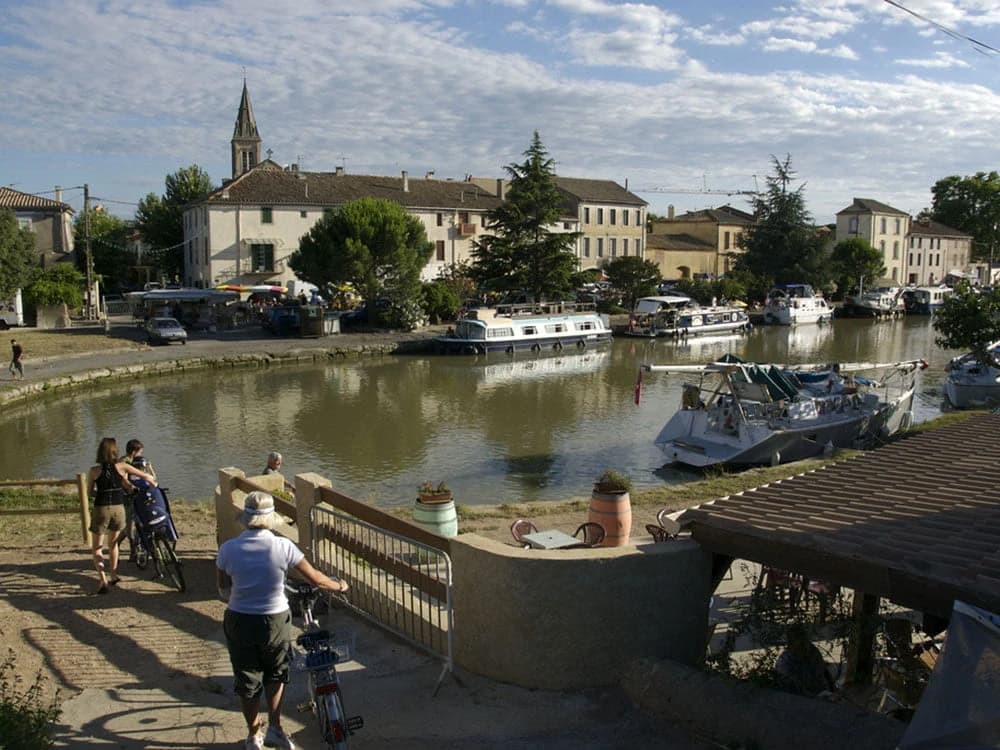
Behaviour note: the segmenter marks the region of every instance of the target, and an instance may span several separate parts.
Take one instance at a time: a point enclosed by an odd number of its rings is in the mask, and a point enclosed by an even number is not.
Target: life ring
[[[553,349],[557,351],[561,351],[563,348],[563,346],[561,342],[558,341],[554,343],[553,348]]]
[[[531,351],[537,352],[540,351],[540,345],[536,343],[533,343],[531,347]]]

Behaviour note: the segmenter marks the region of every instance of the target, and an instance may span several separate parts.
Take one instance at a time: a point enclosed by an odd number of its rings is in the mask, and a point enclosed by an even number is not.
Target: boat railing
[[[511,317],[582,312],[596,312],[596,307],[595,303],[585,302],[558,301],[553,302],[507,304],[496,305],[495,314],[499,316]]]

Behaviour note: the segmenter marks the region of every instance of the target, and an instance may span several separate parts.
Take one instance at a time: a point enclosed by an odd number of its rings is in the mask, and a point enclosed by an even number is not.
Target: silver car
[[[169,317],[155,317],[148,320],[145,327],[148,342],[151,344],[167,344],[177,341],[183,344],[187,344],[187,332],[176,319]]]

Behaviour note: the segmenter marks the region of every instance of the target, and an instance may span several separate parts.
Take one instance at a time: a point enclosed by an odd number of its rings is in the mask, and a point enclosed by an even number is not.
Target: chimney
[[[406,170],[403,170],[401,174],[402,176],[402,190],[404,193],[409,191],[408,174]]]
[[[668,220],[674,219],[675,213],[674,205],[670,204],[667,207],[667,216]]]
[[[335,175],[338,176],[343,176],[344,172],[344,167],[342,166],[337,166],[335,170]]]
[[[504,186],[502,177],[496,180],[496,197],[502,200],[504,199]]]
[[[60,185],[55,185],[55,201],[62,203],[62,193]]]

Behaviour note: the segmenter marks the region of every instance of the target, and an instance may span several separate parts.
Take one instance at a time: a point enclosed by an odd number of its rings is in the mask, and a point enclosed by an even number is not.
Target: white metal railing
[[[340,512],[324,504],[316,504],[310,510],[313,562],[319,569],[349,582],[348,606],[354,611],[423,650],[442,659],[443,666],[435,687],[436,694],[446,675],[454,671],[454,617],[452,595],[452,561],[446,552]]]

